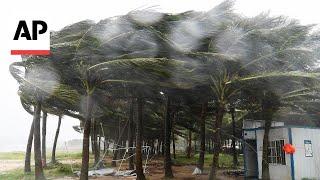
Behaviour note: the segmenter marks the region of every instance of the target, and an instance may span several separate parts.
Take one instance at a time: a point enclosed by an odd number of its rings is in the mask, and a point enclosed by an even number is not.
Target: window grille
[[[277,164],[286,165],[285,154],[284,150],[283,152],[284,140],[276,140],[274,141],[269,141],[268,156],[270,165],[271,164]]]

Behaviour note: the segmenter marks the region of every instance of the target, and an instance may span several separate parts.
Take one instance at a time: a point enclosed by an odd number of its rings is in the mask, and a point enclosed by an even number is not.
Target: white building
[[[294,123],[277,122],[273,122],[269,135],[269,141],[270,145],[269,150],[269,164],[270,178],[274,180],[290,180],[313,179],[320,179],[320,128],[314,125],[312,126],[303,126],[291,125]],[[245,120],[243,126],[244,151],[245,175],[247,179],[256,179],[257,177],[261,178],[262,174],[262,150],[264,130],[263,129],[264,124],[263,121],[259,121]],[[283,145],[287,143],[292,144],[296,150],[294,154],[286,154],[282,149]],[[301,124],[300,122],[295,124]]]

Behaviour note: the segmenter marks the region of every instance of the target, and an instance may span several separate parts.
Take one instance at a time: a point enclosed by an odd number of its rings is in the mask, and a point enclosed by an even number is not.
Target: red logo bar
[[[11,55],[50,55],[50,50],[11,50]]]

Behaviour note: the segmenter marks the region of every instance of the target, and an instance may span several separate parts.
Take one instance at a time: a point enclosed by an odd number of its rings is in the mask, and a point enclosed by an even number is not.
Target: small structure
[[[287,180],[316,179],[320,179],[320,127],[313,122],[309,123],[305,121],[300,121],[302,122],[286,120],[281,122],[272,122],[272,126],[269,135],[269,166],[270,178],[276,180]],[[262,153],[264,130],[264,121],[256,120],[245,120],[243,124],[244,153],[245,175],[246,179],[254,179],[261,178],[262,174]],[[292,144],[295,148],[295,152],[292,154],[288,154],[284,152],[283,147],[286,144]]]

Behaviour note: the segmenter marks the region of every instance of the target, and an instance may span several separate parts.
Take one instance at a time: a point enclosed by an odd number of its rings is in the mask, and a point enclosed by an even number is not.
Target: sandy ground
[[[207,180],[208,178],[208,173],[207,173],[203,175],[192,175],[192,173],[195,167],[194,165],[189,165],[185,166],[172,166],[174,177],[174,179],[181,180]],[[148,172],[146,175],[148,179],[155,180],[159,180],[163,179],[164,171],[163,167],[163,163],[158,161],[152,161],[148,166],[147,172]],[[6,171],[13,170],[19,168],[23,168],[24,165],[23,160],[0,160],[0,173]],[[124,179],[128,180],[132,179],[136,179],[133,177],[121,177],[109,176],[105,176],[103,177],[90,177],[89,179],[105,180]],[[226,176],[223,174],[224,170],[220,170],[218,173],[218,179],[225,180],[241,180],[244,178],[242,177]],[[63,179],[72,180],[79,179],[75,176],[72,177],[68,176],[69,177],[65,177],[56,179],[57,180],[65,180]],[[69,160],[63,160],[62,163],[66,164],[70,164],[72,162]],[[128,166],[125,162],[124,167]]]
[[[204,175],[192,175],[193,170],[195,169],[195,165],[189,165],[185,166],[172,166],[173,173],[174,175],[174,179],[181,180],[207,180],[208,178],[208,171],[207,173],[206,171]],[[151,180],[163,180],[164,178],[163,179],[164,174],[163,163],[158,161],[152,161],[148,166],[146,177]],[[91,177],[88,179],[105,180],[115,180],[119,179],[130,180],[137,179],[134,177],[124,177],[108,176],[104,176],[102,177]],[[219,170],[218,175],[218,179],[221,180],[242,180],[245,178],[241,177],[227,176],[222,173],[226,170]],[[62,177],[64,178],[55,179],[57,180],[70,179],[68,180],[79,179],[76,177]],[[128,166],[125,162],[124,167]]]
[[[0,160],[0,173],[6,171],[13,170],[15,169],[24,167],[24,162],[21,160]]]
[[[174,179],[179,180],[207,180],[208,178],[208,174],[202,175],[192,175],[192,173],[195,167],[193,166],[173,166]],[[153,180],[160,180],[164,179],[163,176],[164,175],[162,167],[157,169],[150,169],[150,173],[147,174],[147,178]],[[132,177],[118,177],[110,176],[106,176],[104,177],[92,177],[88,179],[106,180],[123,179],[129,180],[130,179],[136,179]],[[218,174],[218,179],[221,180],[241,180],[244,178],[242,177],[238,177],[238,178],[230,176],[227,176],[223,175],[223,171],[221,169]]]

